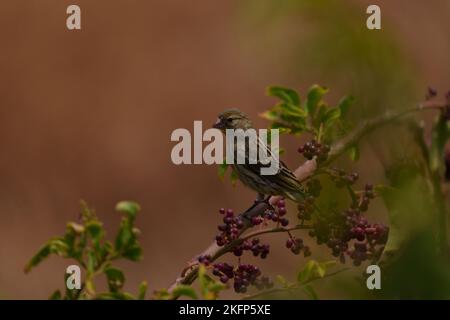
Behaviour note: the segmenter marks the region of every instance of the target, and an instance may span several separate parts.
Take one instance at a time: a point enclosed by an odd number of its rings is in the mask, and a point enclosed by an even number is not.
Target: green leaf
[[[120,290],[123,286],[125,281],[125,277],[123,271],[118,268],[110,266],[104,270],[104,273],[107,277],[109,290],[112,292],[116,292]]]
[[[317,262],[313,260],[309,260],[311,261],[308,261],[304,268],[298,273],[297,277],[297,281],[302,284],[307,282],[311,279],[313,275],[313,271],[317,264]]]
[[[288,287],[289,285],[288,281],[282,276],[281,275],[277,275],[276,278],[277,281],[284,287]]]
[[[329,261],[321,263],[318,262],[314,260],[309,260],[311,261],[308,261],[303,270],[300,271],[297,276],[297,281],[301,284],[305,284],[319,278],[323,278],[326,274],[327,270],[336,264],[336,262],[334,261]]]
[[[304,118],[308,115],[307,114],[304,110],[299,108],[299,107],[289,103],[279,103],[276,107],[280,109],[280,110],[284,116],[291,116],[290,120],[291,119]]]
[[[39,264],[51,254],[55,254],[59,256],[66,256],[68,252],[69,247],[63,238],[56,238],[50,240],[42,247],[39,250],[30,260],[27,264],[24,269],[25,273],[28,273],[31,269]]]
[[[344,96],[340,101],[338,104],[338,108],[339,108],[341,113],[341,117],[344,117],[347,113],[348,110],[350,106],[354,103],[355,99],[354,97],[350,95],[351,96]]]
[[[198,280],[199,278],[200,291],[203,298],[207,300],[212,300],[217,299],[218,293],[224,289],[226,288],[226,286],[218,281],[214,281],[211,277],[207,275],[206,267],[204,265],[200,265],[198,271]]]
[[[352,161],[358,161],[360,156],[360,153],[358,145],[353,145],[349,150],[349,156]]]
[[[133,220],[136,216],[137,214],[140,210],[140,206],[138,203],[131,201],[120,201],[116,206],[116,210],[124,213]]]
[[[336,120],[338,120],[341,116],[341,110],[338,108],[331,108],[326,111],[322,120],[322,123],[326,126],[332,126]]]
[[[154,299],[157,300],[168,300],[173,296],[166,290],[168,289],[162,289],[154,291]]]
[[[277,112],[273,110],[269,110],[264,112],[260,114],[259,115],[259,116],[265,119],[270,121],[274,121],[279,120],[279,116]]]
[[[124,218],[123,219],[121,223],[120,228],[116,237],[115,245],[116,251],[120,251],[130,245],[134,238],[134,235],[131,228],[131,223],[128,219]]]
[[[295,90],[278,86],[272,86],[267,88],[267,94],[270,96],[277,97],[281,99],[281,100],[285,102],[293,105],[298,106],[300,105],[300,99],[298,94]]]
[[[225,284],[222,283],[217,281],[214,281],[209,284],[209,291],[216,294],[223,290],[227,288]]]
[[[83,233],[85,231],[85,227],[82,225],[77,223],[71,222],[70,221],[67,225],[67,229],[69,232],[73,232],[73,233],[78,235]]]
[[[127,248],[123,253],[123,257],[128,259],[132,261],[138,261],[142,259],[142,248],[137,244]]]
[[[50,246],[51,245],[47,244],[42,247],[39,250],[30,260],[25,267],[24,271],[27,273],[31,271],[31,269],[39,264],[50,255]]]
[[[146,281],[142,281],[139,286],[138,299],[140,300],[144,300],[145,298],[148,285]]]
[[[88,233],[94,240],[99,241],[103,236],[103,227],[101,222],[97,220],[93,220],[86,223],[86,229]]]
[[[313,115],[315,112],[323,96],[324,95],[328,92],[328,88],[322,87],[318,85],[313,85],[310,89],[307,95],[307,99],[306,101],[305,108],[308,113],[308,114]]]
[[[191,286],[185,285],[178,285],[172,292],[173,295],[177,297],[180,296],[186,296],[191,298],[192,299],[196,300],[198,299],[197,295],[195,291]]]

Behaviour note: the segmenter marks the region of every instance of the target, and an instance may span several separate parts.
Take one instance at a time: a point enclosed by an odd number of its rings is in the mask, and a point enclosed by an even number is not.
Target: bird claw
[[[273,210],[275,209],[270,202],[271,195],[270,197],[270,195],[264,198],[264,197],[257,196],[259,197],[254,201],[254,206],[258,205],[262,203],[267,205],[269,209]]]

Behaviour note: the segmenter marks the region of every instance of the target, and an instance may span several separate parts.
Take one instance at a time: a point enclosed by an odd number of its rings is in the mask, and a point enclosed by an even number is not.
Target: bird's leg
[[[267,205],[269,209],[275,210],[274,209],[274,208],[270,203],[271,194],[270,196],[269,194],[266,198],[264,194],[260,193],[258,193],[257,198],[254,205],[259,205],[257,204],[263,203]]]
[[[265,196],[264,194],[260,193],[259,194],[258,192],[257,197],[255,201],[256,204],[264,202]]]

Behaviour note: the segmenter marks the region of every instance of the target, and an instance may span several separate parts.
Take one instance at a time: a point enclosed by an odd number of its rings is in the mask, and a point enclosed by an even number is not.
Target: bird
[[[261,168],[268,165],[264,164],[257,160],[255,164],[248,163],[249,158],[247,150],[245,156],[246,160],[244,164],[235,163],[230,164],[235,172],[237,177],[244,185],[257,192],[258,196],[256,201],[268,203],[271,196],[281,196],[298,203],[302,202],[305,198],[307,194],[305,189],[293,173],[283,162],[279,161],[279,170],[273,175],[261,175]],[[219,114],[216,122],[213,127],[220,130],[225,134],[227,129],[241,129],[245,131],[253,128],[252,122],[247,115],[238,109],[227,109]],[[272,162],[274,156],[269,147],[258,137],[258,148],[265,148]],[[236,153],[237,146],[237,142],[234,140],[234,148]]]

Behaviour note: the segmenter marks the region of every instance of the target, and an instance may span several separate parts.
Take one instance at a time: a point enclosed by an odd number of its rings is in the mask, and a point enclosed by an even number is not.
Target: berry
[[[281,218],[279,221],[282,226],[285,227],[289,224],[289,220],[285,218]]]
[[[310,160],[314,158],[314,156],[319,163],[324,161],[328,159],[328,154],[330,150],[330,148],[328,145],[322,144],[318,142],[315,140],[311,140],[299,148],[298,147],[298,152],[302,154],[306,159]]]

